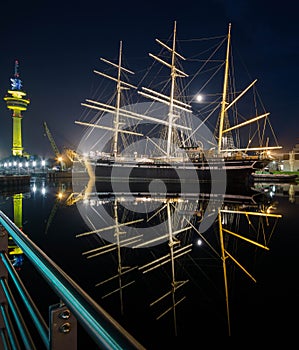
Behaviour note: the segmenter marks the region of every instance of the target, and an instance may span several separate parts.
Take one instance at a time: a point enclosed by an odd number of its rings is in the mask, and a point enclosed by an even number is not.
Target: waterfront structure
[[[26,92],[22,88],[22,82],[20,78],[19,71],[19,63],[17,59],[15,62],[14,76],[10,79],[11,83],[11,89],[8,90],[6,95],[4,98],[8,109],[12,111],[13,125],[13,131],[12,154],[14,156],[23,156],[22,135],[22,119],[23,117],[22,112],[26,111],[28,105],[30,101],[26,96]]]
[[[277,153],[275,155],[275,161],[269,164],[269,169],[271,170],[275,170],[286,171],[295,172],[299,171],[299,143],[297,143],[289,152]]]
[[[287,160],[287,161],[284,162],[285,168],[285,170],[292,171],[299,171],[299,144],[296,144],[293,149],[289,152],[289,156]]]

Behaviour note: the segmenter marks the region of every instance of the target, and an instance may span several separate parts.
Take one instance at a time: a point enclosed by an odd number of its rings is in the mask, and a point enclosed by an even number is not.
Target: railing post
[[[63,304],[56,304],[49,307],[50,318],[49,322],[50,342],[50,350],[54,349],[57,350],[63,350],[68,349],[77,350],[77,320],[71,312],[68,307]]]

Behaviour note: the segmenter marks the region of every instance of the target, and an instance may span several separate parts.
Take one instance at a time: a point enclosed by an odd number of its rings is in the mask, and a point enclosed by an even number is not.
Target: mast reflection
[[[198,194],[160,194],[154,193],[116,194],[96,192],[85,192],[76,203],[81,215],[92,230],[76,234],[76,238],[93,237],[94,248],[82,253],[87,259],[96,258],[107,254],[114,261],[115,271],[94,285],[103,289],[113,282],[118,281],[113,289],[105,291],[101,298],[107,298],[119,292],[120,310],[124,315],[124,290],[146,276],[151,279],[150,285],[160,286],[150,291],[148,308],[158,310],[153,312],[157,321],[172,313],[174,335],[178,335],[177,310],[186,298],[184,290],[189,281],[200,277],[189,271],[191,261],[199,272],[205,268],[201,263],[212,259],[218,272],[216,273],[219,285],[219,271],[222,266],[222,289],[224,285],[225,310],[227,322],[227,333],[231,335],[230,298],[229,292],[233,285],[234,277],[239,271],[256,283],[250,270],[255,262],[259,250],[269,250],[269,244],[280,215],[275,213],[275,204],[269,192],[264,192],[249,188],[237,189],[235,188],[223,195],[217,195],[203,192]],[[111,271],[111,261],[105,264]],[[201,249],[198,249],[198,242],[202,242]],[[125,260],[129,254],[129,263]],[[161,279],[161,270],[165,277]]]

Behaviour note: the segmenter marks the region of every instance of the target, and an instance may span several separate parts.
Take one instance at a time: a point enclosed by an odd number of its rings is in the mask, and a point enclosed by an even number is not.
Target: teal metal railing
[[[10,288],[8,282],[12,281],[18,293],[29,313],[46,349],[61,349],[65,349],[67,344],[73,344],[77,335],[76,321],[78,321],[86,332],[101,349],[145,349],[142,345],[102,308],[32,241],[0,210],[0,284],[2,288],[0,292],[0,333],[0,349],[1,347],[1,339],[5,349],[19,349],[20,347],[17,335],[13,328],[14,323],[17,327],[19,336],[26,349],[31,350],[35,349],[35,345]],[[51,313],[49,318],[50,322],[48,326],[30,296],[8,256],[7,246],[8,236],[12,238],[17,246],[21,249],[26,257],[37,271],[46,281],[49,286],[60,299],[60,304],[50,307]],[[72,350],[78,348],[74,344]],[[14,322],[10,320],[12,314]]]

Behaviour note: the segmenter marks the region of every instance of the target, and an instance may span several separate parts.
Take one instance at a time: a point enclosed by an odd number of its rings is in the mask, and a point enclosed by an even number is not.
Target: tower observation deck
[[[11,83],[11,89],[7,91],[7,93],[4,99],[6,103],[8,109],[12,110],[13,126],[13,131],[12,154],[14,156],[23,156],[22,135],[22,112],[26,111],[27,107],[31,100],[25,98],[26,94],[22,88],[22,82],[19,75],[19,63],[16,59],[15,64],[14,76],[10,79]]]

